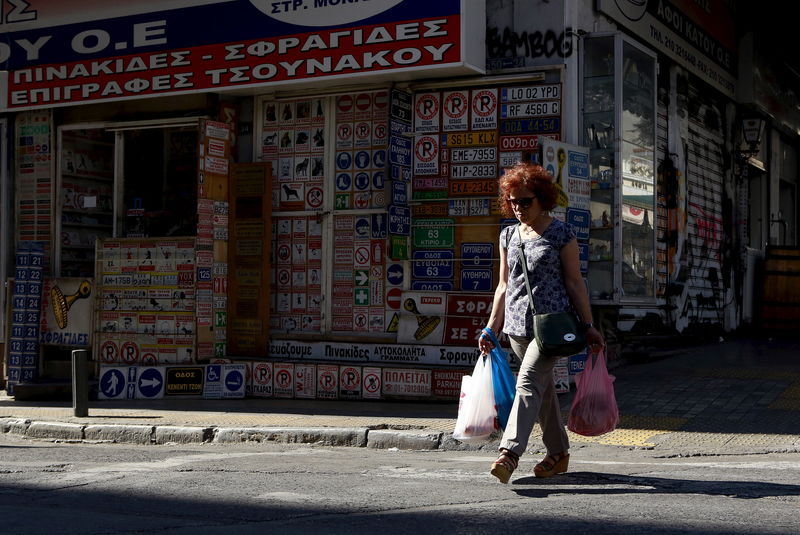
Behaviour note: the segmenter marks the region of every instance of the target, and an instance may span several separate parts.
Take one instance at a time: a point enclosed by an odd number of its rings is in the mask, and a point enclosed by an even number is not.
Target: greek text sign
[[[0,45],[0,59],[7,73],[0,85],[8,88],[0,108],[17,110],[91,102],[208,91],[234,87],[289,83],[316,78],[378,75],[393,70],[454,68],[465,74],[475,72],[484,62],[480,52],[462,47],[462,18],[465,31],[481,33],[482,26],[458,0],[442,0],[436,3],[436,16],[431,16],[428,0],[374,0],[368,3],[348,3],[313,1],[286,2],[207,0],[143,1],[122,3],[91,3],[74,0],[55,2],[27,2],[23,12],[3,19],[4,40]],[[361,26],[362,19],[379,20],[371,26]]]

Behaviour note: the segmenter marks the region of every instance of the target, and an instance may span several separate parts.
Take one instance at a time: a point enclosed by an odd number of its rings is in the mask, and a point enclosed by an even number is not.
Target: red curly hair
[[[557,191],[553,182],[553,177],[542,166],[524,162],[519,162],[510,168],[499,178],[499,205],[502,215],[515,218],[513,209],[508,197],[511,191],[518,188],[525,188],[531,191],[537,198],[542,209],[548,211],[556,207]]]

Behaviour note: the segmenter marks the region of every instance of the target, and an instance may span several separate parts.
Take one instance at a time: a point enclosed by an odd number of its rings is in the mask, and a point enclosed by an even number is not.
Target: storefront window
[[[655,57],[631,44],[621,35],[594,37],[587,39],[584,55],[583,98],[584,142],[590,149],[590,172],[592,184],[588,282],[592,298],[594,302],[649,298],[654,297],[655,255],[655,87]]]
[[[60,172],[58,213],[60,225],[58,256],[60,267],[57,272],[62,276],[89,277],[93,275],[95,258],[95,239],[111,236],[113,232],[114,148],[114,135],[101,128],[83,128],[79,129],[65,129],[61,131],[60,154]]]
[[[655,142],[654,59],[627,43],[623,43],[622,88],[622,148],[621,154],[622,162],[622,288],[624,297],[652,297],[654,290],[654,199],[655,189],[654,146]]]

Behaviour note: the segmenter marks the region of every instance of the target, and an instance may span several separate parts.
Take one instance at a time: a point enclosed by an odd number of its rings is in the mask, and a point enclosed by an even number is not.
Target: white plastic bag
[[[491,360],[486,355],[479,357],[471,376],[463,376],[458,416],[453,435],[454,438],[463,442],[476,442],[488,440],[490,436],[498,427],[493,388]]]

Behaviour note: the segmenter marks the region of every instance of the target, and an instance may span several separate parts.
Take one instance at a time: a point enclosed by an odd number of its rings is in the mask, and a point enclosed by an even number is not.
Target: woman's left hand
[[[605,349],[605,342],[601,333],[593,326],[586,331],[586,337],[587,345],[591,353],[595,353],[601,350]]]

